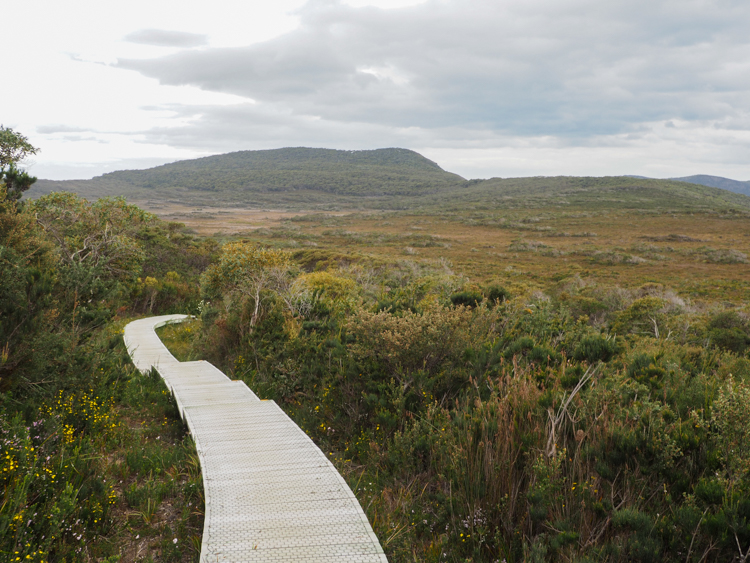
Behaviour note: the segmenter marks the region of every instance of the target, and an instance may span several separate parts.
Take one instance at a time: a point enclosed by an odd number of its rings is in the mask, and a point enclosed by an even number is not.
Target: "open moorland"
[[[249,221],[251,228],[243,231],[239,225],[214,231],[222,239],[240,238],[273,247],[289,249],[299,261],[314,261],[326,257],[341,258],[347,253],[366,255],[383,264],[395,259],[448,265],[478,284],[501,280],[506,284],[536,284],[540,290],[556,281],[575,275],[629,287],[651,282],[665,284],[692,298],[708,297],[740,302],[750,298],[750,270],[746,257],[750,252],[750,223],[745,213],[671,212],[654,212],[613,209],[568,211],[542,208],[524,212],[422,214],[394,213],[307,214],[290,215],[261,213],[262,219]],[[211,222],[196,216],[185,220],[187,225],[199,231],[213,229]]]

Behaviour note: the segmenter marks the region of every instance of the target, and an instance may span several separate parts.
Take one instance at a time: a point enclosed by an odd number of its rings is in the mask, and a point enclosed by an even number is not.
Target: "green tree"
[[[28,138],[12,129],[0,125],[0,180],[5,184],[7,192],[6,197],[10,199],[19,200],[23,192],[27,190],[36,182],[37,178],[30,175],[25,170],[19,170],[16,165],[30,155],[36,154],[39,150],[28,142]]]
[[[7,197],[17,200],[21,198],[22,194],[27,190],[37,181],[36,177],[30,175],[25,171],[17,169],[14,164],[10,164],[7,169],[1,172],[6,188],[7,192]]]
[[[56,315],[46,315],[50,310],[52,287],[55,275],[54,267],[55,257],[52,246],[31,215],[18,211],[16,199],[7,195],[6,187],[0,184],[0,392],[7,390],[15,379],[14,375],[17,369],[27,363],[33,358],[40,359],[44,356],[39,352],[38,339],[42,338]]]
[[[24,160],[27,156],[37,154],[39,149],[30,144],[27,137],[9,128],[0,125],[0,168],[4,168],[8,166],[16,164]]]
[[[253,311],[250,323],[251,330],[255,325],[261,312],[262,294],[267,289],[284,290],[289,284],[288,272],[292,265],[290,255],[286,251],[260,247],[244,241],[225,244],[218,262],[208,267],[201,279],[201,291],[204,298],[215,299],[222,295],[226,297],[239,296],[243,299],[249,298],[253,300]]]
[[[103,198],[91,203],[71,193],[57,192],[29,202],[25,207],[27,214],[33,217],[48,238],[55,243],[59,260],[57,266],[57,278],[66,307],[76,310],[76,314],[82,322],[101,322],[109,316],[116,302],[124,302],[137,282],[145,256],[136,238],[139,229],[153,220],[153,216],[128,203],[122,198]]]

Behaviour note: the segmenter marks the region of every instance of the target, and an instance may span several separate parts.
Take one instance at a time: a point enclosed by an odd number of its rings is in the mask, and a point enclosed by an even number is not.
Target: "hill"
[[[243,151],[172,163],[145,170],[116,171],[88,180],[58,181],[40,180],[29,193],[31,198],[54,191],[72,191],[89,198],[123,194],[130,199],[155,198],[214,202],[237,203],[251,200],[263,203],[303,200],[313,203],[319,200],[330,200],[330,196],[363,197],[419,195],[461,184],[465,179],[441,169],[437,164],[410,150],[395,148],[361,151],[351,151],[309,148],[285,148],[272,150]],[[291,198],[283,194],[303,192]]]
[[[688,177],[672,178],[672,180],[718,188],[750,196],[750,181],[739,181],[717,176],[703,175],[693,175]]]
[[[463,209],[566,207],[574,206],[634,209],[703,209],[750,208],[750,198],[720,185],[714,187],[678,180],[660,180],[629,176],[617,177],[561,177],[493,178],[486,180],[468,180],[444,170],[436,163],[411,150],[395,148],[361,151],[303,148],[286,148],[274,150],[243,151],[172,163],[144,170],[117,171],[88,180],[54,181],[40,180],[28,192],[32,199],[54,191],[72,191],[88,199],[123,195],[132,202],[167,202],[197,206],[230,206],[299,209],[381,209],[423,211],[448,208]]]
[[[645,179],[625,176],[613,177],[561,177],[495,178],[480,181],[470,180],[460,190],[451,190],[464,208],[486,209],[497,208],[531,208],[554,207],[585,209],[591,208],[666,210],[690,209],[705,210],[735,208],[750,209],[750,198],[727,190],[672,180]],[[436,201],[435,197],[424,198]]]

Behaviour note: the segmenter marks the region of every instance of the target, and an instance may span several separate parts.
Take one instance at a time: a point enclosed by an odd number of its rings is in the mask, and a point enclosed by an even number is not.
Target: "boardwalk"
[[[155,367],[175,397],[179,410],[195,441],[202,468],[205,494],[205,519],[201,563],[281,562],[388,563],[363,511],[347,484],[324,454],[294,422],[272,401],[261,401],[243,382],[233,381],[207,361],[178,362],[160,341],[153,329],[165,324],[183,320],[185,315],[171,315],[134,321],[125,327],[125,343],[136,367],[144,373]]]

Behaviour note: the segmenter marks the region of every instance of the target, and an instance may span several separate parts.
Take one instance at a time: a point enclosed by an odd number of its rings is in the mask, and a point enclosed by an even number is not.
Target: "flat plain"
[[[234,239],[252,240],[269,246],[290,249],[300,257],[348,254],[379,263],[395,259],[419,262],[442,262],[477,283],[501,281],[512,286],[514,282],[538,284],[540,288],[575,274],[629,287],[652,282],[671,287],[687,297],[744,301],[750,298],[750,221],[743,211],[655,211],[623,209],[562,209],[558,207],[467,212],[426,211],[416,214],[400,211],[339,211],[331,213],[240,208],[194,207],[163,204],[140,204],[165,220],[181,222],[198,234],[213,235],[225,240]]]

